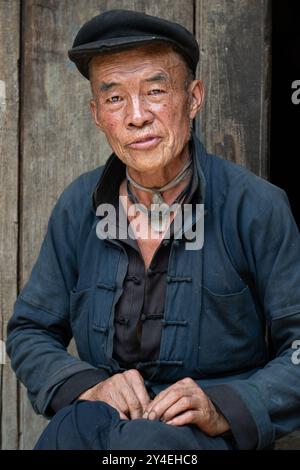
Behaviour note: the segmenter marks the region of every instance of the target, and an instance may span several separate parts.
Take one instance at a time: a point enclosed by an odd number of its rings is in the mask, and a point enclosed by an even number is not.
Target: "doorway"
[[[295,219],[300,229],[300,180],[299,176],[300,152],[300,2],[296,0],[283,1],[279,0],[272,0],[273,13],[272,68],[271,122],[270,169],[270,181],[285,190],[288,196]]]

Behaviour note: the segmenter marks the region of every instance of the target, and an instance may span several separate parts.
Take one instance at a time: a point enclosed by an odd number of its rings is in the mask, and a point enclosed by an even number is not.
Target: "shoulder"
[[[289,205],[285,191],[271,183],[265,179],[255,174],[244,166],[224,159],[215,155],[207,155],[210,167],[209,176],[211,190],[215,193],[217,193],[222,201],[229,204],[233,207],[242,205],[252,206],[258,212],[263,212],[278,204]]]
[[[79,176],[68,185],[61,194],[58,199],[55,205],[54,209],[54,213],[67,210],[68,211],[81,210],[81,211],[85,209],[88,210],[92,207],[92,198],[94,191],[103,171],[105,165],[101,166],[84,173]]]

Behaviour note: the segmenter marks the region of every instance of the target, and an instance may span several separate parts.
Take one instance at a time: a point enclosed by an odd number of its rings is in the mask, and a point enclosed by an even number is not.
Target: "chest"
[[[123,181],[120,186],[119,191],[120,200],[122,205],[122,210],[125,212],[130,228],[129,232],[133,234],[138,246],[145,265],[145,269],[148,269],[155,254],[164,238],[168,238],[167,231],[176,215],[176,211],[171,211],[165,220],[164,224],[164,228],[162,232],[158,232],[155,228],[155,225],[151,226],[147,213],[141,210],[136,210],[134,205],[130,200],[127,194],[125,182]]]
[[[154,256],[154,255],[158,248],[161,242],[161,239],[157,240],[153,240],[151,239],[147,240],[141,239],[137,239],[137,243],[139,247],[144,263],[145,267],[145,269],[148,269]]]

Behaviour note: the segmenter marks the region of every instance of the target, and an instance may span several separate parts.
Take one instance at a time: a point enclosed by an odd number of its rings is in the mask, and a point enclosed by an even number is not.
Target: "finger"
[[[203,394],[203,391],[195,381],[189,377],[186,377],[176,382],[159,393],[150,403],[146,409],[143,417],[147,417],[146,413],[150,413],[153,407],[154,406],[172,390],[176,390],[180,388],[189,389],[193,390],[193,393],[199,393]]]
[[[168,394],[165,395],[162,399],[152,406],[150,410],[148,415],[148,419],[160,419],[165,412],[173,405],[176,403],[184,396],[185,392],[180,388],[176,389],[170,389]]]
[[[119,411],[123,413],[127,418],[130,416],[130,412],[127,400],[126,400],[121,392],[117,392],[114,397],[114,402],[116,405]]]
[[[154,406],[158,403],[165,397],[173,390],[179,388],[181,385],[181,381],[178,381],[165,389],[158,394],[152,401],[151,400],[148,406],[147,406],[144,414],[143,417],[147,417],[147,414],[149,414]]]
[[[124,376],[124,384],[120,391],[121,391],[123,397],[126,401],[129,412],[130,418],[133,419],[137,419],[142,417],[143,412],[143,408],[137,395],[135,391],[130,382],[129,380],[128,382]]]
[[[228,422],[223,416],[219,415],[219,417],[213,417],[209,409],[201,409],[197,410],[191,410],[187,411],[182,414],[178,415],[165,423],[171,425],[180,426],[190,424],[194,424],[202,431],[209,436],[214,437],[227,431],[231,428]]]
[[[199,419],[198,414],[200,414],[199,411],[193,410],[188,410],[182,414],[177,416],[170,420],[166,422],[166,424],[180,426],[188,424],[192,424],[196,423]]]
[[[170,421],[173,418],[189,410],[195,410],[199,407],[201,402],[197,396],[190,395],[186,395],[181,398],[164,412],[161,417],[161,421],[166,422]]]
[[[172,401],[174,402],[173,396],[175,395],[179,399],[184,396],[197,396],[200,398],[204,396],[202,391],[198,385],[194,383],[191,379],[187,378],[177,382],[164,391],[164,393],[159,394],[150,404],[147,409],[148,414],[144,413],[143,417],[153,419],[160,418],[167,408],[172,405]]]
[[[127,386],[126,382],[122,376],[122,374],[117,374],[112,377],[112,381],[111,386],[109,390],[107,390],[107,395],[105,401],[115,407],[120,412],[128,419],[130,415],[128,403],[126,397],[130,391],[130,390]]]
[[[136,396],[140,403],[141,407],[141,412],[139,416],[137,417],[141,418],[143,414],[144,411],[147,407],[151,401],[151,400],[148,393],[144,383],[144,379],[143,378],[138,371],[134,370],[133,370],[131,374],[129,373],[132,371],[128,371],[126,375],[124,375],[127,382],[131,387],[136,395]]]
[[[129,418],[125,415],[127,414],[125,414],[120,410],[117,409],[118,413],[119,411],[120,419],[129,420]]]

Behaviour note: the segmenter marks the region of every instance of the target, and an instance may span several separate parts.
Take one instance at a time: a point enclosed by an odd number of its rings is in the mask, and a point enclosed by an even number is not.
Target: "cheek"
[[[170,140],[172,143],[173,151],[176,152],[181,149],[184,144],[189,140],[190,134],[190,121],[188,113],[187,103],[180,100],[174,102],[171,112],[170,113],[170,109],[166,115],[166,120],[169,125],[169,132]]]
[[[112,137],[116,136],[116,134],[118,134],[122,128],[120,125],[120,120],[116,117],[112,116],[106,117],[108,116],[101,116],[100,114],[100,120],[102,127],[102,129],[105,135]]]
[[[170,104],[166,103],[162,104],[154,110],[156,116],[159,120],[162,126],[168,130],[168,133],[172,132],[172,129],[175,118],[174,114],[174,108],[171,104],[171,107]]]
[[[182,103],[182,101],[181,101],[174,106],[174,111],[172,115],[173,117],[173,121],[174,129],[179,129],[182,131],[178,134],[181,135],[187,131],[185,130],[190,128],[190,122],[188,108],[188,103],[186,102]]]
[[[178,127],[184,127],[185,121],[189,122],[188,113],[188,105],[187,100],[181,97],[175,97],[168,103],[162,103],[158,111],[161,119],[161,122],[167,126],[170,125],[170,130],[174,129],[174,133],[178,131]]]

